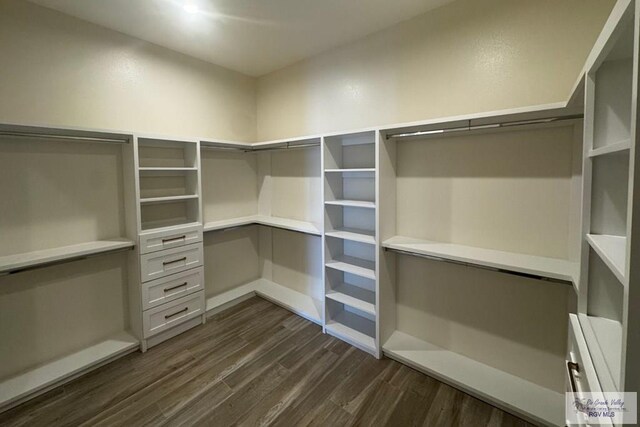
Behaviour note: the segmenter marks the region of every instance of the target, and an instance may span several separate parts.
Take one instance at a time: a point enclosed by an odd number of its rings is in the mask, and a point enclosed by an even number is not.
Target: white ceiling
[[[453,0],[28,0],[35,3],[126,34],[253,76],[263,75],[328,49],[354,40],[425,12]],[[196,6],[197,12],[189,14],[184,5]]]

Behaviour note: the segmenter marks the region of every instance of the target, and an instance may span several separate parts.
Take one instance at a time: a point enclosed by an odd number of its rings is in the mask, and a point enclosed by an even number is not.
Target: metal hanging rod
[[[12,131],[0,131],[0,137],[14,137],[27,138],[50,139],[70,141],[81,141],[101,143],[116,143],[120,144],[125,143],[125,144],[130,142],[129,138],[124,137],[122,138],[115,138],[95,137],[71,135],[52,134],[32,132]]]
[[[571,282],[564,280],[558,279],[532,274],[519,272],[511,270],[487,266],[473,263],[454,260],[446,258],[423,254],[391,248],[384,247],[385,252],[392,252],[405,255],[422,258],[434,261],[443,262],[468,267],[486,270],[537,280],[562,284],[572,286]]]
[[[470,131],[492,129],[505,128],[530,125],[554,123],[569,120],[582,119],[584,114],[575,114],[566,116],[526,120],[500,123],[496,123],[481,125],[471,125],[471,120],[468,120],[466,126],[451,128],[446,128],[429,130],[412,132],[401,133],[386,135],[386,139],[425,136],[438,135],[461,132]]]

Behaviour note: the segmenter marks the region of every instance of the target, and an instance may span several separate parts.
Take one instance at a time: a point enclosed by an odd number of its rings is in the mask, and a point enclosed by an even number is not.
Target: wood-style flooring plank
[[[528,423],[399,363],[389,359],[379,360],[333,337],[323,334],[320,327],[265,300],[254,297],[209,318],[208,322],[143,353],[130,354],[0,415],[0,426],[188,426],[192,425],[287,426],[403,426],[408,425],[449,426],[529,427]]]

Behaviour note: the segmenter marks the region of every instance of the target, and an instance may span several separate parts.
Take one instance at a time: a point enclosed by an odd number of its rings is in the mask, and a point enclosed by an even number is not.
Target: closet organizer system
[[[271,142],[249,143],[12,125],[2,125],[3,166],[43,175],[41,182],[24,173],[3,178],[8,204],[3,211],[2,280],[15,294],[36,276],[25,271],[46,267],[46,275],[73,274],[100,255],[126,250],[128,255],[112,255],[118,275],[95,281],[106,288],[105,303],[120,300],[119,321],[101,336],[83,338],[92,344],[45,362],[21,366],[19,374],[8,372],[0,386],[0,404],[6,409],[128,352],[146,349],[205,321],[207,317],[256,294],[322,326],[325,331],[377,357],[387,355],[526,419],[543,424],[564,425],[564,391],[638,390],[638,326],[632,307],[638,308],[636,259],[638,222],[632,214],[640,199],[634,194],[638,79],[638,15],[635,1],[617,3],[568,102],[548,105]],[[64,302],[46,316],[64,317],[65,304],[84,304],[83,297]],[[80,209],[84,219],[62,220]],[[53,184],[33,192],[28,183]],[[70,339],[59,329],[56,342]],[[81,345],[70,341],[59,352]],[[46,212],[24,214],[33,206]],[[65,195],[51,192],[70,185]],[[52,322],[51,329],[65,324]]]

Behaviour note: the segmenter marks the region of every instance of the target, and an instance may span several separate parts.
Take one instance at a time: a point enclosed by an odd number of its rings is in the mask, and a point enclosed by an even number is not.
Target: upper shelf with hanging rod
[[[17,138],[47,140],[56,141],[72,141],[98,143],[107,143],[126,144],[131,142],[132,138],[130,134],[106,132],[73,128],[57,128],[34,126],[28,126],[12,124],[0,124],[0,140]]]
[[[307,148],[319,146],[321,141],[321,137],[317,136],[305,138],[299,138],[253,143],[248,143],[225,141],[210,141],[202,140],[200,144],[202,149],[232,150],[248,152],[256,152],[276,150],[281,150],[301,148]]]

